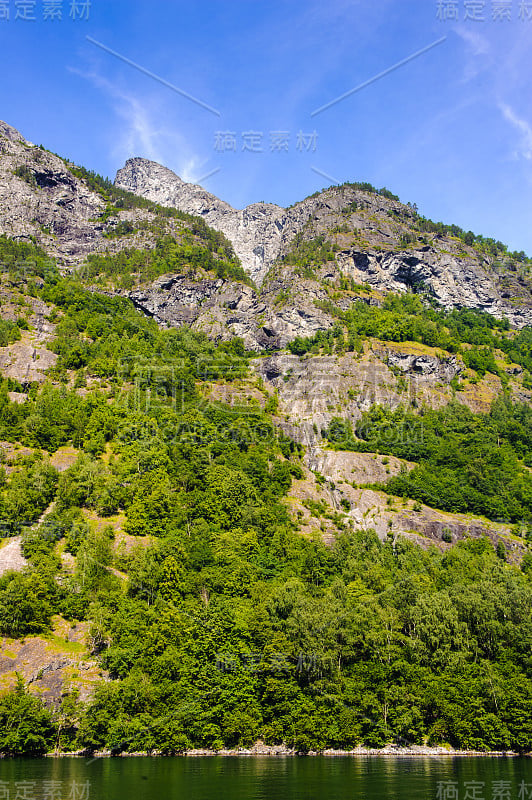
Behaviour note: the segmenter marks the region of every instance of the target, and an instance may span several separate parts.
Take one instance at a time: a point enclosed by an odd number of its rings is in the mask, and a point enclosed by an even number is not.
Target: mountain
[[[390,191],[358,183],[329,188],[287,209],[260,203],[238,212],[198,186],[185,183],[167,168],[140,158],[131,159],[112,182],[28,142],[17,131],[2,122],[0,141],[0,232],[30,247],[38,244],[64,275],[95,292],[129,299],[139,311],[164,328],[186,327],[230,346],[236,336],[247,350],[261,355],[250,362],[257,382],[278,403],[277,424],[305,449],[305,467],[329,477],[336,487],[330,499],[335,506],[348,501],[354,516],[371,512],[374,527],[384,536],[391,517],[400,529],[440,538],[443,527],[455,529],[459,537],[470,529],[491,531],[482,522],[459,519],[445,522],[428,504],[423,516],[389,512],[364,485],[389,474],[360,454],[345,452],[340,458],[327,437],[335,418],[343,418],[354,430],[377,403],[391,410],[441,409],[457,399],[474,413],[487,413],[497,397],[530,403],[532,384],[528,321],[532,313],[530,262],[524,253],[509,253],[502,243],[422,218],[414,206],[402,204]],[[32,299],[34,315],[29,319],[40,336],[9,343],[1,359],[6,375],[24,385],[31,380],[46,381],[46,370],[76,363],[77,355],[59,357],[49,350],[56,326],[46,320],[45,306]],[[16,322],[17,306],[5,288],[4,311]],[[222,391],[227,400],[238,402],[242,391],[229,384]],[[316,485],[305,488],[313,496]]]
[[[239,212],[228,204],[206,191],[200,186],[184,182],[172,171],[154,162],[139,158],[133,158],[117,173],[115,184],[119,187],[135,193],[163,206],[174,207],[191,214],[199,215],[213,228],[222,232],[231,242],[245,269],[257,285],[261,285],[269,269],[279,256],[284,232],[287,226],[286,212],[277,205],[256,202]]]
[[[19,241],[37,240],[63,267],[72,267],[80,263],[102,243],[103,228],[93,221],[104,209],[105,205],[103,198],[89,189],[83,181],[78,180],[62,159],[28,142],[15,129],[0,121],[0,232]]]
[[[467,307],[482,309],[496,316],[506,316],[518,327],[532,323],[532,285],[526,260],[508,258],[504,248],[478,248],[474,235],[458,237],[459,229],[453,226],[432,231],[413,208],[402,204],[388,192],[380,193],[364,184],[348,184],[323,191],[285,210],[272,204],[258,203],[237,211],[196,185],[186,183],[168,169],[150,161],[134,157],[116,174],[116,185],[162,205],[201,215],[211,227],[224,233],[231,242],[244,268],[259,287],[268,288],[273,279],[293,285],[294,273],[284,262],[294,248],[296,237],[307,243],[324,236],[336,251],[320,281],[333,281],[342,275],[382,291],[402,291],[425,287],[444,308]],[[301,291],[302,298],[311,289],[306,284]]]
[[[203,239],[193,230],[196,243],[206,242],[207,230],[219,231],[235,253],[224,252],[229,261],[240,262],[250,281],[235,280],[237,272],[219,267],[191,275],[190,269],[157,270],[153,281],[131,269],[134,278],[113,288],[129,295],[136,305],[165,325],[187,324],[215,338],[242,337],[247,348],[273,350],[285,346],[297,336],[308,337],[335,325],[335,316],[329,308],[333,291],[335,308],[344,310],[361,297],[357,286],[369,286],[368,302],[379,303],[385,292],[425,292],[446,309],[466,307],[480,309],[500,318],[508,318],[516,328],[532,323],[530,264],[522,253],[510,255],[500,243],[423,219],[413,207],[399,203],[390,192],[379,192],[366,184],[347,184],[320,192],[288,209],[258,202],[239,212],[196,185],[188,184],[166,168],[144,159],[133,158],[118,172],[114,188],[109,182],[99,183],[89,173],[28,142],[10,126],[0,122],[2,157],[0,164],[0,231],[21,241],[35,240],[65,270],[87,270],[87,260],[99,255],[115,256],[127,250],[153,250],[161,235],[173,236],[193,221],[196,228],[201,218]],[[218,243],[213,241],[206,247],[219,262]],[[183,219],[162,214],[162,207],[184,214]]]
[[[298,751],[404,742],[524,752],[532,748],[531,616],[532,608],[532,393],[531,262],[523,252],[509,253],[502,243],[426,219],[387,190],[356,182],[330,188],[287,209],[260,203],[240,212],[153,162],[133,158],[113,182],[26,141],[13,127],[0,124],[0,754],[36,755],[48,749],[179,752],[193,748],[270,747]]]

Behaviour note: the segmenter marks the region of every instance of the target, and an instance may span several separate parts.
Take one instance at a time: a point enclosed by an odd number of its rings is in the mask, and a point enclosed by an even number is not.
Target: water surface
[[[215,757],[82,759],[74,758],[0,761],[0,799],[5,800],[138,800],[385,800],[528,800],[532,800],[532,759],[520,758],[385,757]]]

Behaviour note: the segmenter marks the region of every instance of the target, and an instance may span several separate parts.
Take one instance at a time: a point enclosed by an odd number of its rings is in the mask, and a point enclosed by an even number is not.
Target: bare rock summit
[[[259,286],[269,269],[279,255],[286,211],[277,205],[265,203],[255,203],[242,210],[237,210],[200,186],[186,182],[169,169],[155,162],[140,158],[132,158],[126,162],[124,168],[118,171],[115,182],[117,186],[164,206],[177,208],[182,211],[202,217],[210,227],[222,232],[230,241],[244,268]]]

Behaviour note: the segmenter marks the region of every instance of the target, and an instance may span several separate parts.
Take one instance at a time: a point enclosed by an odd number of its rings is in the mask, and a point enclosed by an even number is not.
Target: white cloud
[[[180,177],[186,182],[193,183],[197,182],[204,166],[204,162],[200,161],[197,157],[193,156],[182,162],[182,166],[180,168]]]
[[[490,66],[492,58],[492,47],[490,41],[478,31],[471,28],[471,26],[460,25],[455,28],[456,33],[466,45],[466,60],[461,80],[464,83],[474,80],[483,70]]]
[[[520,141],[518,149],[516,151],[516,155],[532,162],[532,125],[525,120],[519,117],[511,107],[504,103],[500,103],[499,107],[504,117],[520,134]]]
[[[161,161],[162,155],[157,142],[162,132],[151,121],[146,111],[135,98],[123,95],[121,99],[122,106],[117,109],[118,113],[125,121],[127,126],[124,130],[122,148],[129,155],[135,152],[140,152],[155,161]]]
[[[113,109],[122,121],[119,134],[114,147],[114,155],[120,158],[125,158],[135,155],[142,155],[156,161],[160,160],[162,156],[159,141],[163,132],[150,118],[148,111],[139,101],[136,97],[121,89],[106,78],[95,72],[85,72],[71,67],[70,71],[89,81],[95,86],[105,92],[113,101]]]
[[[174,167],[183,180],[191,182],[205,171],[205,160],[191,151],[184,136],[175,130],[170,130],[155,120],[156,114],[136,96],[124,90],[106,78],[94,71],[86,72],[70,67],[72,72],[89,81],[97,88],[103,91],[111,99],[114,112],[119,119],[118,127],[113,129],[113,157],[121,163],[133,156],[141,156],[158,162],[166,166],[172,166],[178,153],[178,162]]]
[[[464,25],[460,25],[455,28],[456,33],[465,41],[472,55],[475,56],[488,55],[491,51],[491,45],[488,39],[479,32]]]

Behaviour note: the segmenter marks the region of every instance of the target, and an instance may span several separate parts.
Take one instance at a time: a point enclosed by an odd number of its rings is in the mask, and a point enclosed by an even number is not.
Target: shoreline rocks
[[[495,758],[512,757],[529,757],[530,753],[524,754],[513,751],[487,751],[457,750],[440,746],[414,746],[405,747],[392,744],[387,745],[383,748],[374,748],[358,747],[348,750],[341,750],[330,748],[318,751],[301,752],[283,745],[275,745],[271,746],[260,743],[256,743],[253,747],[215,750],[204,748],[195,748],[168,756],[159,751],[145,752],[117,752],[109,750],[91,752],[84,750],[67,753],[47,753],[46,758],[84,757],[93,758],[164,757],[301,757],[305,756],[318,757],[458,757],[486,757]]]

